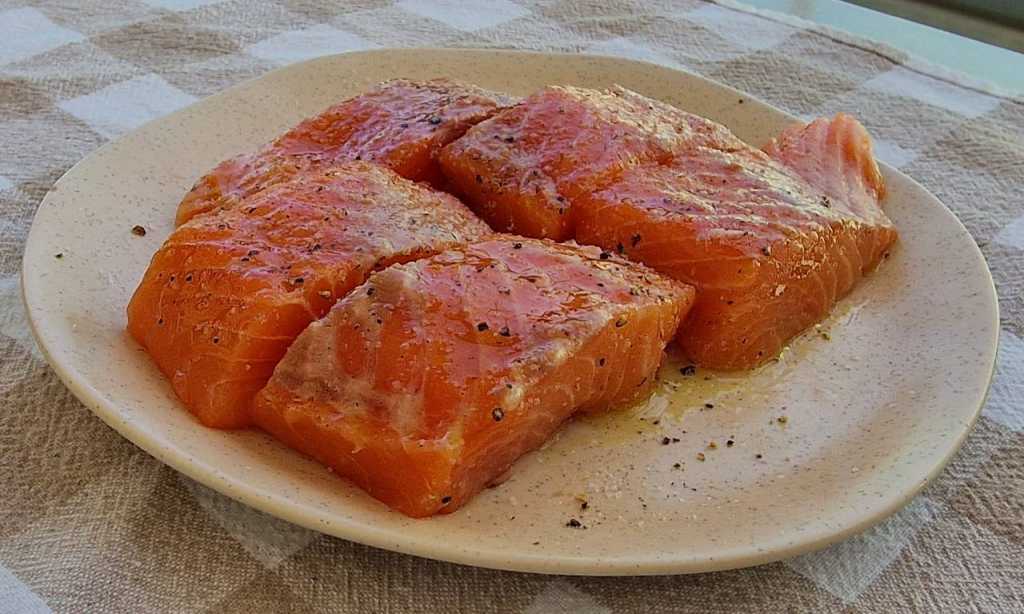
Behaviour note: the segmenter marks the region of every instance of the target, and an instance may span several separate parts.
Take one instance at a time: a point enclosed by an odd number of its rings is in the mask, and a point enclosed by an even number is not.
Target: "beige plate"
[[[982,257],[968,233],[944,206],[904,174],[884,169],[892,193],[886,205],[902,236],[890,259],[838,307],[830,321],[796,341],[780,362],[745,376],[679,375],[677,364],[665,368],[659,392],[645,405],[604,417],[573,422],[544,449],[519,461],[507,483],[484,492],[457,514],[417,521],[396,514],[320,467],[257,432],[227,433],[201,428],[176,401],[168,384],[124,331],[126,305],[152,254],[171,231],[175,206],[194,180],[222,159],[257,146],[308,115],[390,77],[454,77],[521,95],[549,83],[601,88],[617,83],[721,122],[757,145],[792,121],[786,115],[733,90],[686,73],[639,62],[600,57],[461,50],[388,50],[326,57],[276,71],[149,124],[100,149],[67,173],[44,199],[29,236],[24,263],[24,296],[36,337],[57,373],[77,396],[112,427],[163,462],[230,497],[305,527],[370,545],[460,563],[533,572],[608,575],[700,572],[758,564],[817,549],[863,530],[897,510],[936,475],[965,438],[983,402],[993,368],[998,320],[994,287]],[[136,223],[150,230],[143,239],[129,232]],[[567,528],[569,518],[578,518],[587,528]],[[586,496],[590,507],[581,513],[577,495]],[[662,445],[663,436],[680,440]]]

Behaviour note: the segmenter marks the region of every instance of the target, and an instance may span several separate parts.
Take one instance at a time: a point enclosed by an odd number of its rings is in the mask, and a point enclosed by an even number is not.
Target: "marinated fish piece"
[[[883,177],[872,154],[871,139],[865,128],[852,116],[840,112],[833,119],[819,118],[805,125],[794,124],[762,148],[773,159],[780,162],[833,200],[840,202],[853,213],[862,218],[873,221],[886,220],[879,205],[886,193]]]
[[[417,259],[490,234],[490,230],[456,199],[407,180],[383,167],[362,161],[304,171],[249,198],[237,207],[202,215],[176,229],[154,257],[128,307],[128,332],[147,350],[189,410],[207,427],[236,428],[248,425],[251,398],[265,383],[295,337],[312,321],[324,315],[339,298],[364,281],[369,274],[392,263]]]
[[[728,132],[719,140],[694,143],[682,148],[667,163],[642,166],[628,171],[620,180],[576,203],[577,240],[615,251],[698,288],[698,299],[678,335],[679,344],[696,364],[714,369],[749,369],[777,356],[790,338],[817,322],[877,264],[898,236],[880,205],[885,186],[871,152],[870,138],[856,119],[843,115],[790,129],[765,148],[770,155],[745,145]]]
[[[692,302],[694,289],[593,247],[501,236],[376,273],[298,337],[255,402],[254,421],[284,443],[321,461],[391,507],[415,518],[454,511],[504,473],[519,456],[540,446],[575,411],[593,412],[622,405],[646,393],[678,324]]]
[[[671,107],[619,87],[605,92],[579,88],[549,86],[475,126],[440,152],[440,165],[455,192],[495,230],[528,236],[565,240],[573,237],[572,207],[576,200],[617,180],[625,171],[647,162],[665,162],[682,143],[702,136],[693,133],[688,116]],[[704,129],[707,123],[695,122],[696,129]]]
[[[179,226],[200,213],[230,206],[249,195],[311,167],[351,160],[374,161],[390,168],[407,179],[429,182],[437,186],[442,178],[434,157],[442,147],[460,136],[471,126],[485,119],[511,102],[506,96],[474,86],[442,79],[420,82],[399,79],[386,82],[371,91],[342,102],[303,122],[254,153],[241,155],[223,162],[198,181],[179,206],[176,220]]]

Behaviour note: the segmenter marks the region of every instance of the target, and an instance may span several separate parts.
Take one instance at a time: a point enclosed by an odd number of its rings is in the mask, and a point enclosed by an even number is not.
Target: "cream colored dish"
[[[61,178],[41,204],[28,240],[23,268],[25,303],[40,347],[67,386],[106,423],[157,458],[194,479],[258,509],[321,532],[383,548],[471,565],[545,573],[615,575],[701,572],[758,564],[815,550],[863,530],[900,508],[940,471],[968,434],[988,390],[997,345],[998,315],[993,283],[978,248],[954,215],[912,179],[883,167],[890,194],[885,206],[902,237],[889,260],[841,302],[828,322],[797,339],[779,361],[750,374],[681,373],[675,359],[664,366],[658,392],[643,405],[605,416],[573,421],[548,445],[518,462],[509,481],[485,492],[456,514],[417,521],[400,515],[261,433],[217,431],[201,427],[175,398],[167,382],[124,331],[124,307],[155,250],[172,229],[175,207],[194,180],[222,159],[257,146],[308,115],[391,77],[452,77],[518,95],[554,83],[600,88],[617,83],[722,123],[758,146],[794,119],[733,89],[679,71],[624,59],[498,51],[414,49],[373,51],[321,58],[272,72],[149,124],[96,151]],[[148,230],[144,238],[131,233],[137,223]]]

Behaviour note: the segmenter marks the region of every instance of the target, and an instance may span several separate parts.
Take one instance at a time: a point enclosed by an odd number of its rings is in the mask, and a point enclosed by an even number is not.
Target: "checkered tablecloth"
[[[336,5],[308,0],[254,3],[242,0],[0,1],[0,613],[69,612],[618,612],[805,611],[828,612],[1021,612],[1024,604],[1024,103],[872,43],[729,3],[605,0],[583,2],[371,0]],[[36,207],[56,179],[91,150],[144,122],[275,67],[325,54],[378,47],[407,46],[508,47],[621,55],[688,69],[745,90],[800,116],[817,116],[843,110],[856,114],[876,137],[879,156],[918,180],[954,210],[982,246],[998,286],[1003,320],[998,371],[984,414],[963,449],[938,480],[903,510],[872,530],[822,552],[753,569],[694,576],[641,578],[572,578],[509,573],[458,566],[381,551],[310,532],[256,512],[190,481],[143,453],[92,416],[60,383],[32,343],[21,304],[18,279],[22,247]]]

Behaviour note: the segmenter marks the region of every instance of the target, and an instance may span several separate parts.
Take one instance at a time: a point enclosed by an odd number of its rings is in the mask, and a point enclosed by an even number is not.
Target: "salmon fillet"
[[[415,518],[454,511],[503,473],[523,454],[538,447],[575,411],[597,411],[631,401],[648,391],[666,346],[693,299],[694,289],[595,248],[504,236],[377,272],[299,336],[254,404],[254,421],[286,444],[321,461],[391,507]]]
[[[373,90],[333,106],[316,116],[306,120],[254,153],[242,155],[225,161],[199,180],[179,205],[176,222],[181,225],[196,215],[234,203],[266,187],[286,180],[294,174],[310,167],[350,160],[374,161],[390,168],[405,178],[439,185],[441,177],[435,158],[441,147],[462,135],[466,130],[511,102],[506,96],[467,84],[440,79],[423,82],[396,80],[385,82]]]
[[[249,404],[295,337],[374,270],[387,265],[429,255],[490,234],[490,230],[456,199],[402,178],[383,167],[362,161],[304,171],[247,199],[242,206],[198,216],[176,229],[155,255],[128,307],[128,331],[147,351],[170,380],[177,395],[205,426],[234,429],[249,424]]]
[[[693,131],[707,129],[707,122],[690,122],[691,116],[622,88],[605,92],[571,87],[547,87],[475,126],[440,152],[440,166],[455,192],[495,230],[528,236],[565,240],[573,237],[572,204],[579,198],[614,182],[627,170],[647,162],[665,161],[684,142],[703,137]]]
[[[790,127],[762,148],[770,156],[783,164],[854,214],[867,220],[887,221],[878,204],[885,196],[884,180],[872,154],[871,139],[865,128],[852,116],[840,112],[833,119],[819,118],[806,125],[798,124]]]
[[[788,130],[761,151],[748,146],[727,132],[718,132],[718,139],[689,143],[664,163],[639,166],[624,174],[617,182],[576,202],[576,238],[581,242],[603,246],[698,288],[698,299],[678,335],[679,344],[697,365],[720,369],[749,369],[777,356],[789,339],[826,316],[836,302],[876,265],[898,236],[879,204],[885,187],[871,153],[870,137],[855,119],[841,115]]]

